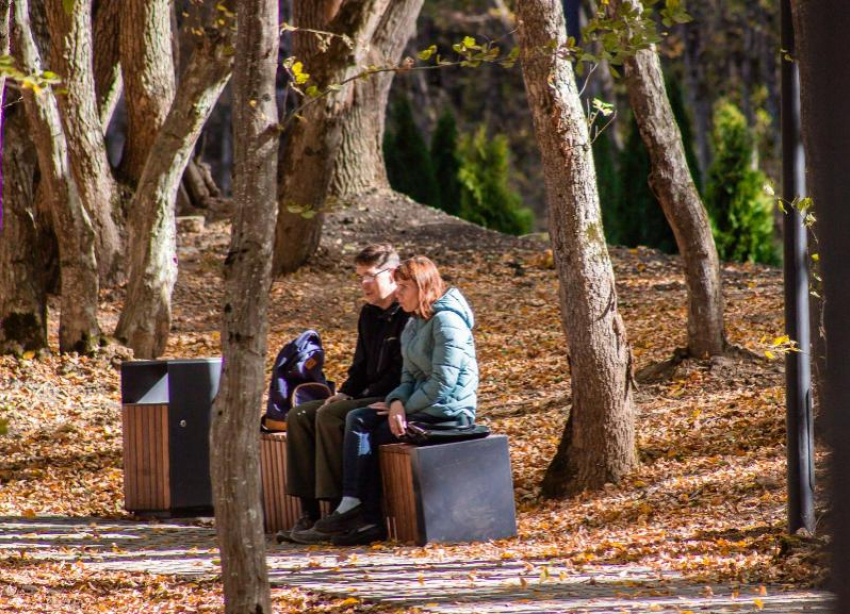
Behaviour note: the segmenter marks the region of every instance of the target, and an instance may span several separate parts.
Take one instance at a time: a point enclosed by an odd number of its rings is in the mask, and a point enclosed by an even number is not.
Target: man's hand
[[[404,406],[402,402],[398,400],[394,400],[390,405],[388,419],[391,432],[397,437],[401,437],[405,432],[407,423],[406,420],[406,414]]]
[[[377,410],[378,415],[387,415],[389,412],[389,405],[382,401],[381,401],[370,404],[368,407]]]
[[[332,403],[351,399],[352,397],[346,394],[342,393],[337,393],[325,399],[322,407],[326,406]]]

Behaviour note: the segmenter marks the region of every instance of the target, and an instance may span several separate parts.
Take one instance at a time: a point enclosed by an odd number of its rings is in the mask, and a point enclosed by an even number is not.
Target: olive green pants
[[[335,499],[342,496],[342,471],[343,441],[347,414],[353,410],[367,406],[372,403],[384,400],[382,396],[334,402],[322,408],[323,401],[311,401],[295,407],[287,414],[287,470],[286,491],[289,495],[311,499]]]

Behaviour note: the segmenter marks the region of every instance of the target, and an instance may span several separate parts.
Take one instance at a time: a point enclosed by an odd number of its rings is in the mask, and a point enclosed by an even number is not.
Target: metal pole
[[[814,502],[814,468],[811,393],[810,331],[807,256],[807,235],[801,215],[789,203],[805,193],[804,158],[800,134],[800,103],[799,76],[796,63],[785,59],[786,54],[794,57],[794,34],[789,0],[782,0],[781,8],[783,57],[781,67],[782,88],[781,94],[782,150],[782,197],[785,202],[784,229],[784,286],[786,333],[797,345],[800,351],[786,353],[786,363],[787,495],[788,529],[792,534],[802,528],[814,533],[815,525]]]

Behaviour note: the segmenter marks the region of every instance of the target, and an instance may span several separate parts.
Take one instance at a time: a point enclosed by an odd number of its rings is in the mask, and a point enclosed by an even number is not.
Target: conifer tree
[[[715,108],[713,137],[715,153],[714,160],[709,170],[706,201],[719,254],[722,259],[728,260],[757,262],[770,264],[778,261],[776,249],[773,243],[772,200],[764,191],[766,176],[754,165],[754,138],[743,114],[735,105],[727,100],[721,100]]]
[[[615,210],[617,218],[616,225],[619,231],[619,238],[623,245],[631,247],[639,245],[656,248],[668,253],[675,253],[677,250],[674,236],[661,207],[651,189],[648,182],[651,169],[651,161],[638,129],[637,123],[632,115],[630,121],[626,144],[621,155],[620,168],[620,182],[622,193],[619,205]]]
[[[508,144],[506,135],[497,135],[492,139],[487,138],[486,129],[482,126],[472,135],[466,135],[461,140],[460,151],[463,162],[459,174],[461,186],[461,202],[460,217],[482,226],[507,233],[519,235],[530,231],[533,224],[533,214],[530,209],[522,206],[521,197],[508,186],[509,167]]]
[[[432,137],[431,148],[431,160],[440,194],[440,208],[452,215],[459,215],[460,211],[461,191],[461,185],[458,177],[462,162],[458,150],[458,134],[454,116],[448,109],[439,119]]]
[[[390,119],[390,125],[386,131],[383,145],[388,178],[392,188],[411,197],[418,202],[440,208],[440,194],[431,161],[429,149],[423,136],[414,120],[411,105],[405,97],[392,104]]]
[[[621,202],[623,197],[620,181],[620,177],[617,169],[615,153],[610,138],[606,131],[596,137],[592,146],[597,177],[597,182],[600,204],[602,211],[603,225],[607,242],[613,245],[623,245],[619,224],[620,213],[622,212]]]

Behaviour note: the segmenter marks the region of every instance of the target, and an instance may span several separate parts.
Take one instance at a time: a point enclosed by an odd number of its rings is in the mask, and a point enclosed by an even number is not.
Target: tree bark
[[[91,0],[75,0],[71,14],[65,10],[64,0],[45,0],[51,41],[50,59],[53,70],[61,76],[66,93],[56,98],[68,148],[68,159],[86,211],[95,224],[96,236],[96,247],[101,283],[108,284],[117,282],[122,268],[121,256],[123,249],[119,228],[113,216],[116,203],[117,187],[111,173],[95,93],[91,11]]]
[[[119,48],[125,94],[124,98],[127,111],[127,136],[121,166],[122,173],[133,186],[139,185],[145,163],[168,113],[175,95],[175,72],[172,49],[172,20],[170,0],[121,0]]]
[[[342,139],[342,119],[351,107],[353,83],[347,83],[326,96],[308,103],[302,110],[303,120],[297,122],[289,136],[280,169],[279,194],[279,210],[276,233],[273,271],[277,275],[292,272],[302,265],[317,249],[321,236],[323,212],[337,153]],[[306,33],[299,32],[295,39],[295,56],[304,59],[313,83],[323,90],[328,86],[341,84],[361,71],[376,30],[390,1],[386,0],[361,0],[343,4],[338,14],[327,26],[328,31],[349,35],[356,45],[351,49],[336,36],[327,50],[314,56],[307,55],[312,48]],[[295,24],[311,27],[300,20],[301,16],[316,10],[315,4],[308,0],[299,0],[295,5]]]
[[[369,190],[389,187],[383,154],[383,143],[387,102],[395,72],[378,73],[354,83],[351,105],[341,119],[342,129],[340,148],[336,156],[328,196],[339,199],[347,199]],[[415,28],[416,21],[424,0],[395,0],[388,8],[375,32],[368,65],[393,66],[399,65],[402,54]]]
[[[157,135],[134,196],[130,211],[129,281],[125,303],[116,331],[116,337],[133,349],[136,357],[153,358],[161,355],[166,346],[171,323],[171,297],[177,274],[175,203],[182,176],[201,131],[215,104],[231,75],[233,56],[229,49],[232,33],[227,25],[216,29],[208,28],[191,57],[170,111]]]
[[[5,141],[2,153],[2,216],[0,220],[0,353],[18,353],[47,348],[47,307],[45,286],[38,260],[39,252],[35,249],[37,232],[36,221],[37,217],[33,209],[35,193],[34,177],[37,166],[36,152],[29,138],[29,131],[21,105],[10,105],[0,109],[0,131]],[[0,0],[0,55],[9,55],[10,35],[9,20],[11,0]],[[0,108],[9,100],[5,93],[5,78],[0,77]]]
[[[850,156],[850,121],[842,114],[835,114],[834,102],[850,95],[850,66],[835,60],[847,52],[846,34],[850,29],[850,16],[843,1],[827,0],[817,3],[800,0],[792,0],[795,39],[800,78],[801,128],[806,160],[806,187],[814,202],[817,219],[815,232],[818,236],[820,269],[822,280],[825,365],[821,406],[825,416],[832,450],[830,461],[832,550],[832,587],[837,597],[835,612],[850,612],[850,563],[846,554],[850,548],[850,413],[850,335],[846,314],[850,293],[850,243],[847,239],[850,217],[845,197],[850,191],[850,179],[845,162]]]
[[[276,213],[278,137],[275,83],[279,35],[277,0],[244,0],[239,3],[233,90],[234,176],[235,211],[231,231],[231,245],[225,264],[225,299],[222,335],[223,374],[219,393],[214,405],[211,439],[212,461],[211,465],[218,541],[221,554],[226,613],[231,614],[272,614],[267,572],[261,491],[257,408],[261,406],[265,372],[267,317]]]
[[[722,354],[726,346],[723,319],[723,302],[719,261],[707,213],[692,178],[686,159],[680,131],[674,117],[667,95],[659,58],[653,46],[625,59],[625,71],[629,100],[651,160],[650,185],[660,202],[666,218],[672,229],[684,264],[685,279],[688,291],[688,354],[699,358]],[[641,4],[636,0],[611,0],[609,8],[616,13],[624,4],[640,12]]]
[[[42,179],[46,182],[54,227],[62,230],[56,234],[59,242],[61,286],[61,309],[59,339],[61,352],[91,353],[100,342],[100,331],[97,319],[98,297],[98,272],[95,248],[95,229],[84,207],[68,162],[68,150],[55,97],[50,87],[37,96],[31,89],[24,89],[24,102],[37,150]],[[42,65],[29,22],[29,9],[27,0],[14,0],[15,46],[16,55],[22,69],[29,73],[37,73],[42,70]]]
[[[549,227],[559,280],[562,323],[569,346],[573,405],[558,451],[543,480],[543,495],[557,497],[584,490],[601,488],[606,482],[616,482],[636,464],[635,437],[635,414],[631,368],[631,353],[622,319],[618,313],[614,275],[603,232],[593,159],[586,121],[576,87],[570,60],[558,54],[548,43],[566,44],[566,31],[561,0],[520,0],[517,4],[520,43],[524,80],[541,152],[549,212]]]
[[[123,90],[123,82],[121,74],[119,48],[120,0],[94,0],[93,13],[94,80],[98,113],[104,133],[108,130],[110,122]]]

